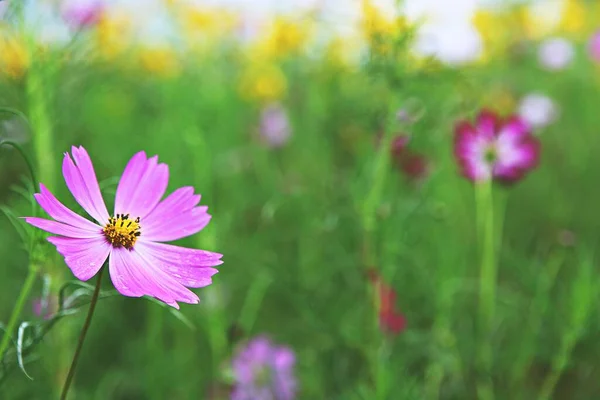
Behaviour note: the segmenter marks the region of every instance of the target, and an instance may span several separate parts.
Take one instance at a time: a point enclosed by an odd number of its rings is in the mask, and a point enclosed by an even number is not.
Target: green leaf
[[[0,209],[6,216],[17,232],[19,236],[24,243],[27,243],[28,237],[27,231],[24,226],[22,220],[17,217],[9,207],[2,205]]]
[[[151,297],[145,296],[143,298],[166,309],[176,318],[193,331],[197,330],[195,326],[184,314],[163,302]]]
[[[35,326],[36,325],[26,321],[21,323],[18,329],[17,342],[17,358],[19,366],[23,373],[31,380],[34,379],[29,375],[25,369],[25,364],[23,360],[24,345],[24,341],[25,335],[27,329]]]

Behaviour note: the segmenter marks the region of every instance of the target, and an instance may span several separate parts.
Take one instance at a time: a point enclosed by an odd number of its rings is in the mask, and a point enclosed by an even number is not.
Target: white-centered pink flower
[[[530,170],[536,167],[539,159],[540,145],[538,140],[531,134],[529,125],[519,117],[511,117],[502,122],[493,112],[485,110],[480,112],[473,125],[465,120],[456,124],[454,142],[454,153],[463,175],[470,180],[476,182],[494,179],[506,182],[513,182],[519,180]]]
[[[66,263],[76,277],[85,282],[97,273],[107,260],[111,279],[116,289],[123,295],[133,297],[152,296],[178,309],[177,301],[197,304],[200,298],[186,287],[196,288],[210,285],[214,274],[218,272],[214,267],[221,264],[221,254],[171,245],[162,242],[177,240],[197,233],[207,225],[211,217],[207,212],[207,206],[198,206],[201,196],[195,194],[192,187],[179,188],[162,200],[168,184],[169,170],[166,164],[158,163],[158,156],[148,158],[143,151],[134,155],[126,166],[117,188],[113,216],[109,215],[103,199],[90,157],[84,147],[72,147],[71,155],[65,153],[63,164],[63,173],[67,186],[78,203],[96,222],[91,221],[73,212],[57,200],[44,185],[40,183],[40,193],[34,194],[38,204],[55,220],[33,217],[24,218],[29,224],[55,235],[47,238],[64,257]]]

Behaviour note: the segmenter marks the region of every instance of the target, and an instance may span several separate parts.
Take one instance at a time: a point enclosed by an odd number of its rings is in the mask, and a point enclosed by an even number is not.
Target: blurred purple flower
[[[558,113],[558,109],[554,102],[548,97],[539,93],[530,93],[521,100],[518,113],[520,117],[533,127],[540,128],[544,127],[556,120]]]
[[[57,312],[59,308],[58,303],[58,296],[54,295],[50,295],[45,299],[41,298],[37,298],[33,300],[32,307],[33,312],[37,317],[42,317],[46,320],[50,319],[53,315],[53,314]]]
[[[571,62],[574,56],[574,49],[572,44],[568,39],[557,37],[548,39],[542,42],[538,50],[538,58],[541,65],[546,69],[556,71],[566,68]]]
[[[279,103],[272,103],[264,108],[261,115],[260,126],[260,135],[264,142],[271,147],[281,147],[288,141],[291,135],[291,129],[288,115],[285,109]]]
[[[293,370],[295,359],[294,352],[289,348],[281,346],[275,346],[267,337],[259,336],[246,344],[233,361],[233,371],[235,379],[235,387],[231,396],[231,400],[294,400],[297,385]]]
[[[600,30],[597,30],[592,36],[589,41],[588,46],[588,50],[591,57],[594,61],[599,62],[600,62]]]
[[[105,5],[103,0],[64,0],[61,9],[63,18],[71,25],[78,28],[84,28],[92,26],[98,23],[103,12]]]

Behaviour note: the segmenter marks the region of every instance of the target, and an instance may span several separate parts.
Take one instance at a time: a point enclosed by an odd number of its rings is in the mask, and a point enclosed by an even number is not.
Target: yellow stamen
[[[129,214],[117,214],[116,216],[109,218],[108,224],[103,228],[103,232],[108,241],[116,248],[120,247],[124,247],[131,250],[141,233],[140,220],[139,216],[134,220],[129,218]]]

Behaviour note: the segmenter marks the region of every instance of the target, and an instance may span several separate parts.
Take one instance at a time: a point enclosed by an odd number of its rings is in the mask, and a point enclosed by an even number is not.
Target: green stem
[[[15,329],[19,320],[21,314],[26,301],[33,286],[37,275],[37,268],[30,268],[24,284],[21,289],[20,293],[15,306],[13,310],[4,334],[0,343],[0,360],[2,359],[7,349],[10,344],[11,334]]]
[[[48,187],[52,189],[54,185],[55,174],[55,170],[54,141],[52,131],[52,125],[48,114],[46,97],[48,89],[45,85],[45,75],[42,65],[32,64],[26,83],[27,96],[28,100],[30,121],[34,137],[33,143],[39,171],[41,175],[41,181]]]
[[[482,236],[482,250],[481,257],[479,313],[479,339],[478,364],[480,377],[477,389],[480,399],[489,400],[494,399],[494,394],[491,373],[493,362],[491,339],[493,331],[494,316],[495,312],[496,280],[497,273],[496,262],[496,243],[494,237],[494,212],[492,192],[492,180],[478,184],[476,190],[481,191],[477,197],[479,214],[478,218]]]
[[[97,277],[95,289],[93,293],[89,308],[88,313],[80,334],[77,347],[65,382],[63,388],[60,399],[65,400],[67,396],[76,368],[83,344],[92,319],[99,295],[100,291],[102,277],[105,267],[102,267],[99,272]]]

